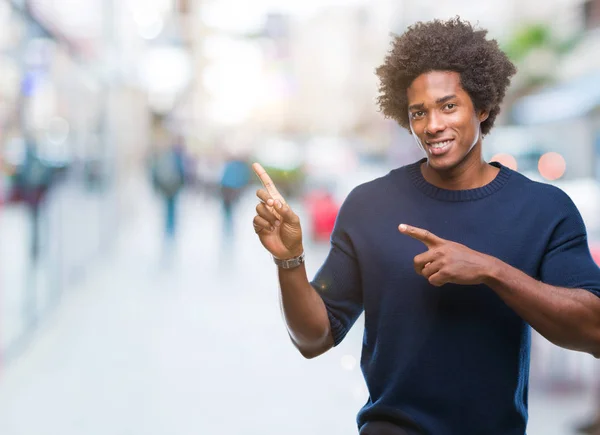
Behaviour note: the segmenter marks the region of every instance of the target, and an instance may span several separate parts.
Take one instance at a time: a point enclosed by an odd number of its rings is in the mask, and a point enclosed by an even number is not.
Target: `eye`
[[[414,119],[420,118],[424,116],[424,111],[416,111],[411,113],[411,117]]]
[[[456,104],[452,103],[449,103],[445,105],[446,108],[450,110],[456,107]]]

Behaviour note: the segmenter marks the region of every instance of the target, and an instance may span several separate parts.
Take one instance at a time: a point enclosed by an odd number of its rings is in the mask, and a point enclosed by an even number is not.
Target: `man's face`
[[[420,146],[424,149],[427,154],[429,165],[434,169],[443,171],[452,169],[463,162],[473,148],[480,141],[480,125],[487,117],[487,112],[483,111],[476,112],[471,99],[460,83],[460,76],[458,72],[433,71],[419,75],[407,90],[409,119],[412,133]]]

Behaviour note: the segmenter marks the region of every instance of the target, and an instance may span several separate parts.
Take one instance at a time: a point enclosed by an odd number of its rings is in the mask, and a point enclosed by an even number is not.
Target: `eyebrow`
[[[440,98],[436,100],[436,104],[442,104],[454,98],[456,98],[456,95],[452,94],[454,95],[448,95]],[[411,110],[421,110],[425,107],[423,103],[418,104],[410,105],[408,109]]]

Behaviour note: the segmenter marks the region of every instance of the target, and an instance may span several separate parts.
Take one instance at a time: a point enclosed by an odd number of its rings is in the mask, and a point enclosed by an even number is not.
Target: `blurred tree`
[[[563,56],[569,53],[575,48],[582,38],[582,33],[578,31],[572,35],[564,36],[558,34],[549,23],[528,23],[517,28],[503,45],[503,49],[519,69],[521,77],[527,87],[553,82],[557,64]]]
[[[535,23],[517,29],[509,40],[504,48],[506,52],[513,61],[521,61],[532,49],[545,46],[546,45],[551,45],[551,31],[548,25],[541,23]]]
[[[505,52],[518,68],[518,73],[513,80],[504,102],[505,107],[509,108],[518,99],[556,81],[558,66],[563,59],[567,55],[579,44],[583,37],[583,30],[577,30],[568,35],[558,31],[551,23],[541,22],[529,22],[515,28],[508,38],[500,44]]]

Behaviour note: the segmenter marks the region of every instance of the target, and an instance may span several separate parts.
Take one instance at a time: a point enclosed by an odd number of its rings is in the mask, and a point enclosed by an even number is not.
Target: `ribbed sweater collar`
[[[409,177],[416,187],[426,195],[438,200],[456,202],[477,200],[490,195],[502,188],[507,182],[511,175],[510,169],[497,162],[491,162],[490,164],[501,169],[496,177],[488,184],[478,188],[463,190],[451,190],[440,188],[428,182],[423,176],[421,172],[421,164],[427,160],[424,158],[419,161],[407,166],[407,172]]]

